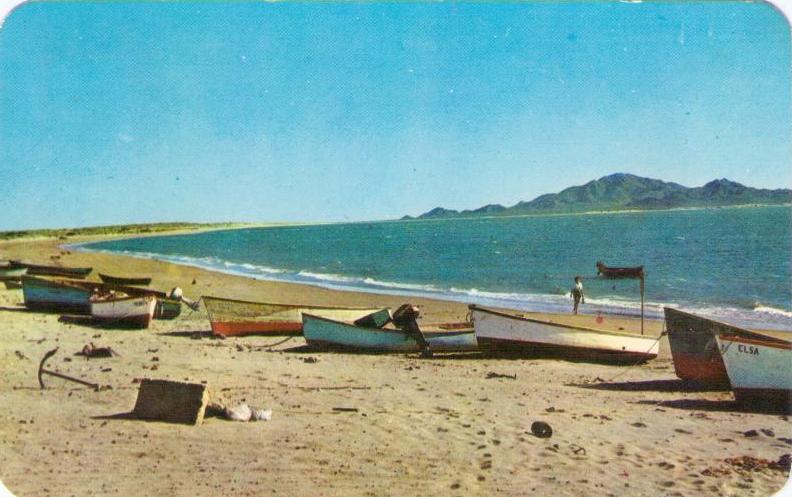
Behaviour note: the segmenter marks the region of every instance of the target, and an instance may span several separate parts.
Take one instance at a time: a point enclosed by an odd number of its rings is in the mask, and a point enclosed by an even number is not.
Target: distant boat
[[[716,336],[724,334],[749,338],[760,338],[764,336],[751,331],[671,308],[664,308],[667,333],[676,375],[681,379],[715,387],[729,386],[729,379],[716,340]]]
[[[404,353],[422,351],[418,341],[407,332],[401,329],[364,327],[349,323],[310,314],[306,311],[302,314],[303,324],[303,334],[307,343],[312,346],[320,348],[336,348],[362,352],[385,353],[399,352]],[[474,351],[478,349],[476,338],[472,328],[460,329],[452,324],[451,325],[439,326],[421,326],[421,331],[428,344],[430,352],[461,352]],[[378,312],[388,312],[384,309]]]
[[[206,307],[212,330],[215,335],[222,336],[241,336],[255,334],[284,335],[299,335],[302,331],[302,311],[325,317],[350,322],[380,310],[382,308],[360,308],[317,306],[242,301],[215,297],[203,296],[202,299]]]
[[[768,404],[780,406],[789,410],[792,406],[792,342],[765,336],[761,338],[752,338],[722,334],[716,338],[736,401],[754,407],[763,407]]]
[[[586,328],[530,318],[510,313],[470,305],[477,339],[480,347],[495,352],[525,352],[538,355],[545,354],[576,360],[589,359],[599,361],[634,363],[642,362],[657,357],[660,342],[655,337]]]
[[[81,279],[85,279],[92,270],[92,268],[76,268],[42,265],[26,263],[16,260],[9,261],[9,266],[19,268],[27,268],[27,275],[48,276],[54,276]]]
[[[137,278],[133,277],[120,277],[112,276],[101,273],[99,273],[99,277],[104,283],[114,285],[144,286],[148,286],[151,282],[152,279],[149,277],[141,277]]]
[[[130,296],[123,294],[94,294],[90,299],[90,311],[93,319],[109,324],[120,326],[133,326],[147,329],[153,317],[157,301],[153,295],[135,296]]]
[[[602,276],[607,279],[616,279],[635,278],[640,279],[644,277],[643,266],[631,267],[609,267],[599,260],[596,264],[598,275]]]

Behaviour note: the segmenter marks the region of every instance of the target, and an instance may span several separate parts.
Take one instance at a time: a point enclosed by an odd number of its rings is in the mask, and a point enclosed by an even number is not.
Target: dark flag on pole
[[[641,335],[644,331],[644,302],[645,284],[644,286],[645,276],[643,266],[631,267],[612,267],[606,266],[603,262],[599,261],[596,264],[598,277],[600,276],[606,279],[640,279],[641,311]]]

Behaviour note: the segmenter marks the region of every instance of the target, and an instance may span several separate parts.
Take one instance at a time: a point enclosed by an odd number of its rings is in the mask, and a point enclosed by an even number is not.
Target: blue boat
[[[131,296],[138,296],[151,295],[163,300],[167,296],[162,292],[146,289],[115,285],[109,285],[88,281],[58,278],[49,278],[24,275],[22,279],[22,288],[25,306],[29,309],[38,311],[67,312],[82,314],[90,314],[90,296],[96,292],[121,292]]]
[[[303,334],[308,344],[318,348],[336,348],[359,351],[382,353],[398,353],[420,352],[421,348],[417,341],[405,331],[393,328],[382,328],[364,327],[303,313]],[[431,352],[465,352],[479,350],[472,327],[463,327],[458,324],[441,324],[439,325],[422,327],[422,332]]]
[[[58,280],[41,278],[30,276],[22,276],[22,288],[25,306],[29,309],[43,311],[59,311],[90,314],[89,298],[93,292],[92,284],[82,281]]]

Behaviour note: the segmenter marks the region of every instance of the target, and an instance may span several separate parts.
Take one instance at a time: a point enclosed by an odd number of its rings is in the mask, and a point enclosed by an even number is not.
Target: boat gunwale
[[[133,296],[150,295],[159,298],[167,298],[167,293],[156,290],[124,285],[117,285],[83,279],[66,278],[58,276],[35,275],[25,274],[20,277],[21,281],[45,282],[51,286],[55,285],[63,287],[67,287],[92,292],[96,289],[120,290],[135,295]]]
[[[767,337],[769,340],[758,339],[751,337],[742,337],[737,335],[721,334],[716,337],[722,341],[725,341],[733,343],[739,343],[762,346],[784,350],[792,350],[792,342],[773,338],[775,337]]]
[[[154,295],[128,295],[130,296],[116,297],[106,300],[94,300],[93,297],[89,298],[89,303],[93,305],[94,304],[110,304],[110,303],[127,301],[137,299],[151,300],[152,299],[156,301],[158,298]]]
[[[715,320],[670,307],[664,307],[664,315],[667,310],[681,314],[685,317],[697,320],[701,320],[727,328],[731,328],[731,330],[717,333],[707,330],[701,330],[712,336],[731,336],[770,342],[777,343],[791,343],[782,338],[733,325],[725,322]],[[667,329],[667,334],[690,333],[690,330],[682,331],[674,331]],[[665,323],[669,322],[666,315]]]
[[[620,337],[625,337],[638,338],[650,340],[658,340],[662,335],[656,337],[652,335],[645,335],[629,333],[625,333],[586,327],[575,325],[570,325],[543,320],[534,318],[530,318],[488,308],[480,307],[474,304],[470,304],[468,308],[472,311],[480,311],[498,316],[517,320],[558,327],[571,329],[581,331],[591,332]]]

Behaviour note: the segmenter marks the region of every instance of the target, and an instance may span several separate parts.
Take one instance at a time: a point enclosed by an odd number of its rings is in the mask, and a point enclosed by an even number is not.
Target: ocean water
[[[639,283],[635,280],[604,280],[597,278],[595,264],[599,259],[611,266],[646,266],[646,315],[662,317],[662,306],[669,305],[739,325],[792,330],[792,277],[790,273],[792,208],[785,206],[475,219],[379,222],[244,229],[99,242],[81,246],[83,250],[119,252],[258,278],[298,282],[328,287],[405,295],[417,295],[530,310],[567,311],[571,309],[570,289],[575,275],[582,275],[587,300],[581,311],[640,315]]]

